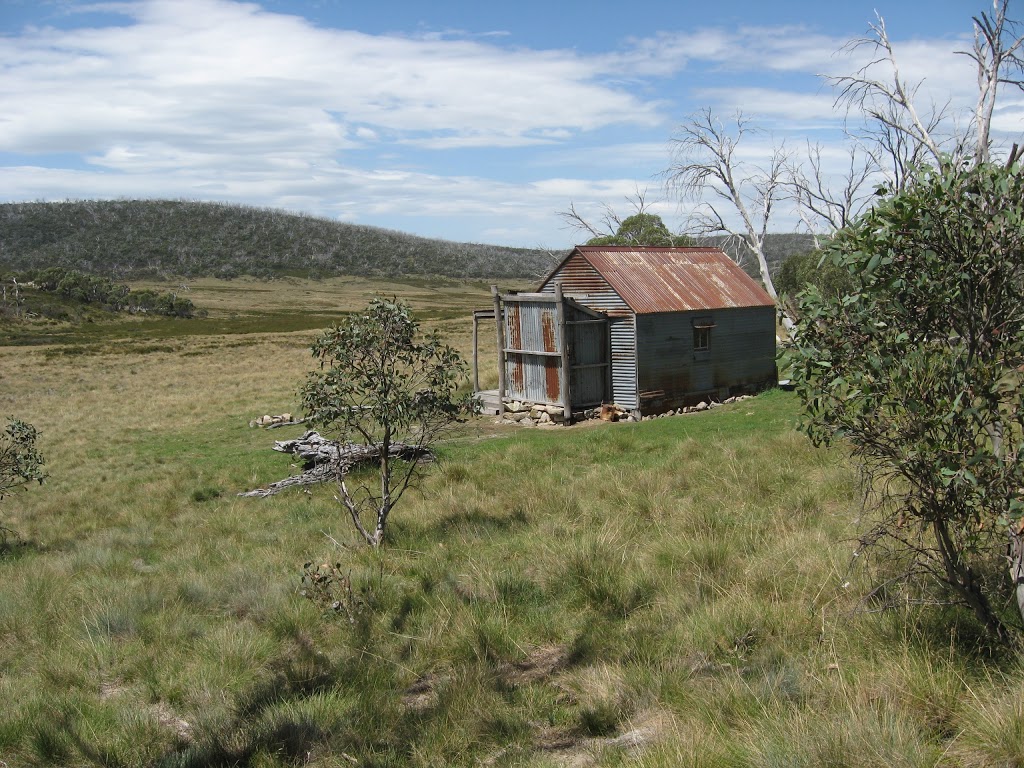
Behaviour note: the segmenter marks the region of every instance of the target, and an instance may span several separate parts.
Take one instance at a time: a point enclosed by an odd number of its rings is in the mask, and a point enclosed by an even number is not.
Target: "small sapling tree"
[[[458,396],[457,389],[467,370],[457,350],[441,343],[436,332],[422,335],[407,305],[396,300],[374,299],[366,309],[324,332],[312,345],[313,356],[319,360],[319,369],[310,373],[300,395],[309,420],[343,443],[356,442],[375,447],[379,456],[373,481],[353,480],[340,465],[338,475],[339,500],[362,538],[374,548],[382,543],[391,511],[423,469],[418,459],[403,460],[396,455],[420,456],[471,409],[470,396]]]
[[[14,490],[34,481],[42,483],[45,477],[42,468],[44,461],[36,446],[38,435],[37,431],[32,425],[12,417],[0,438],[0,501]],[[0,524],[0,545],[6,545],[6,536],[11,530]]]
[[[879,514],[861,543],[884,553],[889,576],[933,578],[945,586],[948,595],[969,608],[992,635],[1008,640],[1017,621],[1003,609],[1013,594],[1024,617],[1024,325],[1024,170],[1018,165],[1001,166],[984,163],[971,168],[946,165],[943,170],[926,170],[901,191],[884,199],[851,226],[836,233],[825,254],[849,273],[853,286],[830,295],[811,287],[803,294],[793,376],[805,408],[804,428],[816,442],[845,441],[860,461]]]

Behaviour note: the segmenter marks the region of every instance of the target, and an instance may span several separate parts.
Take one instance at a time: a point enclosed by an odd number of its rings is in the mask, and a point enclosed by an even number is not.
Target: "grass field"
[[[778,391],[703,414],[634,423],[526,430],[475,419],[444,447],[427,481],[394,513],[389,544],[379,553],[358,545],[326,486],[256,501],[235,494],[291,473],[287,457],[269,450],[273,440],[298,435],[302,427],[265,431],[247,426],[254,416],[297,410],[297,388],[312,362],[308,347],[315,331],[380,292],[405,298],[452,343],[468,351],[472,308],[489,306],[488,286],[454,282],[392,285],[343,279],[321,282],[197,281],[189,296],[208,318],[0,329],[0,413],[17,415],[40,428],[50,479],[1,503],[0,520],[22,536],[0,559],[0,766],[438,766],[451,765],[626,766],[1024,766],[1024,700],[1019,657],[986,651],[967,616],[911,606],[883,611],[862,603],[866,574],[850,567],[860,512],[854,475],[841,453],[815,450],[795,429],[796,401]],[[332,568],[344,582],[324,603],[302,597],[303,564]]]

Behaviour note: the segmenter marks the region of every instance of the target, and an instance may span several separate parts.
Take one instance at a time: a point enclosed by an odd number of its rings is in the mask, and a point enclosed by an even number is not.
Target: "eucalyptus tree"
[[[396,300],[374,299],[364,311],[354,314],[321,334],[312,345],[312,355],[319,361],[318,369],[309,373],[300,394],[308,420],[344,443],[357,442],[375,448],[378,457],[372,480],[364,471],[352,475],[342,463],[338,468],[338,500],[363,540],[375,548],[382,544],[391,512],[424,469],[422,461],[396,458],[392,449],[400,444],[413,456],[421,456],[472,409],[470,397],[458,393],[467,368],[456,349],[442,343],[436,331],[422,335],[408,305]]]
[[[878,553],[892,583],[918,586],[922,577],[941,584],[948,597],[967,606],[992,635],[1007,641],[1024,618],[1024,253],[1024,170],[1019,162],[1002,166],[963,159],[959,164],[924,170],[907,187],[882,199],[860,219],[835,234],[824,254],[848,275],[846,289],[825,293],[812,286],[801,296],[792,375],[805,409],[804,429],[817,444],[845,443],[863,468],[867,498],[874,501],[872,522],[860,538],[864,554]],[[1003,608],[1012,594],[1020,615],[1010,617]]]

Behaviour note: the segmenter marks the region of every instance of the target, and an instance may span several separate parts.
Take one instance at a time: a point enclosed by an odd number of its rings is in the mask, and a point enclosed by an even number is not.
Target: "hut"
[[[499,390],[495,393],[483,393],[485,405],[497,409],[510,400],[557,406],[569,421],[573,414],[602,403],[612,403],[639,416],[659,413],[707,399],[719,399],[776,383],[776,305],[763,289],[718,247],[578,246],[543,279],[535,293],[503,294],[494,289],[494,309],[476,313],[475,330],[484,317],[494,317],[499,355]]]

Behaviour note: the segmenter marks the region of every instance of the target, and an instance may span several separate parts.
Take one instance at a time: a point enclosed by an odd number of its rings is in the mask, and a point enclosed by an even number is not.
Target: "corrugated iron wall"
[[[560,366],[560,351],[558,342],[556,304],[549,301],[530,301],[526,299],[505,302],[504,322],[507,350],[505,361],[506,396],[510,398],[543,403],[561,403]]]
[[[675,407],[685,403],[688,394],[725,391],[772,381],[776,378],[775,341],[775,315],[773,307],[748,307],[638,316],[637,335],[640,342],[639,375],[641,392],[664,392],[658,398],[664,407]],[[694,350],[694,323],[702,323],[706,318],[711,320],[708,350]]]
[[[609,351],[608,324],[606,320],[598,320],[572,306],[567,306],[566,316],[568,320],[567,333],[569,340],[570,387],[573,409],[593,407],[608,399],[608,357]]]
[[[612,383],[613,401],[622,408],[635,409],[639,406],[637,375],[637,352],[635,322],[633,316],[610,319],[609,326],[612,360]]]

